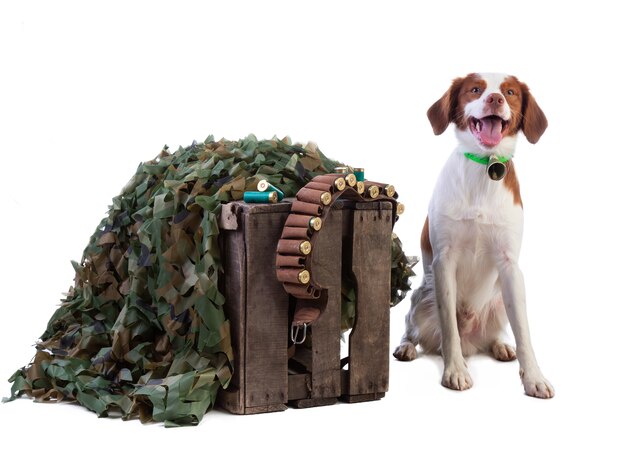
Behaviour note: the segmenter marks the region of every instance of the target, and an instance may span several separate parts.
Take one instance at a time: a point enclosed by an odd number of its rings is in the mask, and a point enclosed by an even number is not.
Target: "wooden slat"
[[[288,377],[288,395],[289,400],[297,400],[307,398],[309,397],[311,389],[311,375],[308,373],[302,373],[300,374],[290,374]]]
[[[320,233],[312,252],[312,261],[315,267],[315,280],[322,287],[327,289],[327,302],[325,310],[317,321],[311,326],[312,342],[312,360],[311,364],[312,380],[311,397],[321,399],[337,397],[341,395],[340,358],[340,329],[341,307],[341,254],[342,212],[333,210],[326,218],[324,224],[324,232]],[[317,301],[324,301],[325,294]]]
[[[250,407],[246,407],[244,414],[255,414],[273,412],[279,411],[283,411],[287,409],[287,405],[283,404],[277,404],[273,405],[265,405]]]
[[[389,338],[391,245],[392,214],[391,210],[383,210],[382,205],[380,210],[355,210],[353,216],[352,268],[357,284],[357,300],[356,321],[349,340],[349,369],[348,392],[349,396],[371,394],[372,399],[379,398],[377,394],[386,392],[388,388],[389,360]],[[359,396],[355,401],[364,398]]]
[[[244,208],[243,218],[244,224],[246,251],[246,269],[247,273],[245,285],[246,297],[245,390],[245,403],[247,408],[268,405],[285,404],[288,399],[288,358],[287,351],[289,327],[288,322],[288,296],[276,278],[274,263],[276,246],[288,212],[255,212],[259,207],[266,208],[271,206],[258,205]]]
[[[245,370],[245,335],[246,317],[245,313],[246,301],[245,290],[240,287],[246,283],[246,264],[244,235],[243,231],[224,231],[220,234],[222,250],[221,258],[224,271],[223,280],[225,300],[224,308],[226,316],[229,320],[231,329],[231,339],[234,356],[234,373],[228,390],[221,392],[218,398],[218,404],[229,411],[238,414],[243,414],[245,410],[244,390]]]
[[[295,400],[289,402],[290,405],[296,408],[308,408],[320,406],[326,406],[331,405],[337,403],[338,397],[329,397],[327,398],[307,398]]]

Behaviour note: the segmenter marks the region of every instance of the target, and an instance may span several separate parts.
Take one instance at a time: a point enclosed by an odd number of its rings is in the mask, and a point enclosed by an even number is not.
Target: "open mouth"
[[[496,115],[491,115],[478,119],[470,116],[469,124],[471,132],[481,144],[487,147],[494,147],[498,145],[504,136],[509,126],[510,122]]]

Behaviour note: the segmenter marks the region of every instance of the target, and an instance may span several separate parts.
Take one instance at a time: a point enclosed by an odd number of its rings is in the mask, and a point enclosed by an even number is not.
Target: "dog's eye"
[[[479,87],[475,87],[471,89],[471,92],[477,94],[481,92],[481,89]]]
[[[515,95],[515,91],[511,89],[510,88],[507,92],[507,94],[511,96],[514,95]]]

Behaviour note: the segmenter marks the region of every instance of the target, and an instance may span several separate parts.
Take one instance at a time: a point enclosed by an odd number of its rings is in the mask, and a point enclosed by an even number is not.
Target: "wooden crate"
[[[333,404],[339,399],[348,402],[375,400],[383,397],[388,388],[389,358],[389,329],[392,208],[389,202],[356,203],[342,200],[335,202],[312,251],[316,280],[326,289],[319,301],[327,304],[325,310],[309,329],[309,339],[306,344],[295,346],[290,339],[290,325],[296,301],[302,301],[288,295],[276,278],[274,265],[276,246],[291,205],[286,201],[276,204],[248,204],[239,201],[223,206],[221,222],[221,237],[223,273],[222,288],[226,298],[225,310],[230,321],[235,365],[233,379],[228,389],[221,391],[217,403],[232,413],[247,414],[285,410],[287,406],[306,407]],[[349,350],[347,358],[341,359],[341,285],[342,270],[355,278],[357,292],[357,318],[349,337]]]

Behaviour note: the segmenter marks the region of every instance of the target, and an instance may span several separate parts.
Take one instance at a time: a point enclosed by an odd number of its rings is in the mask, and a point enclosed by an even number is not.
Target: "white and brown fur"
[[[454,80],[448,90],[428,111],[428,117],[436,135],[442,134],[450,123],[455,124],[458,145],[443,168],[434,190],[421,238],[424,274],[420,288],[414,292],[410,309],[406,317],[406,331],[393,356],[400,360],[414,360],[417,356],[417,344],[427,353],[441,352],[444,360],[443,386],[463,391],[473,385],[464,357],[480,352],[491,353],[497,360],[508,361],[518,358],[520,374],[526,395],[542,398],[552,398],[554,390],[539,368],[532,348],[526,311],[524,279],[518,264],[523,225],[523,206],[513,161],[508,161],[508,173],[502,181],[491,180],[486,173],[486,167],[466,158],[464,152],[487,156],[494,155],[513,157],[517,134],[521,131],[532,144],[536,143],[547,127],[547,120],[528,88],[515,77],[498,74],[471,74]],[[500,117],[501,140],[482,139],[480,119]],[[500,340],[509,319],[516,343],[516,349]]]

